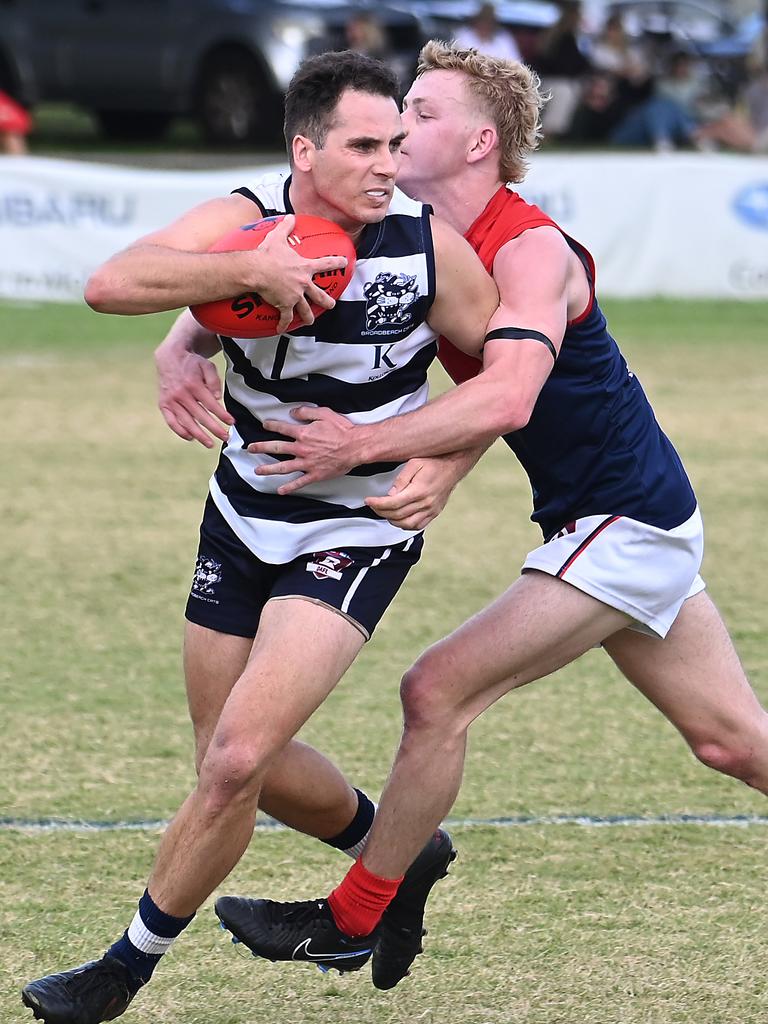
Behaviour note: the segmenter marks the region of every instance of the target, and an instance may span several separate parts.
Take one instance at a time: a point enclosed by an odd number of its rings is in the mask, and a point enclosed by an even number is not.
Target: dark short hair
[[[304,60],[290,81],[285,100],[284,134],[289,155],[295,135],[307,136],[319,149],[323,147],[339,99],[346,89],[391,98],[399,104],[399,83],[396,75],[384,62],[353,51],[323,53]]]

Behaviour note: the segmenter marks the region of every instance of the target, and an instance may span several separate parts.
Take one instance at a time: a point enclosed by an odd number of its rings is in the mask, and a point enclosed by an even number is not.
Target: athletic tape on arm
[[[527,329],[509,327],[496,329],[488,333],[485,337],[484,344],[491,340],[499,339],[520,340],[533,340],[538,341],[547,346],[554,360],[557,360],[557,351],[553,343],[549,337],[538,331]]]

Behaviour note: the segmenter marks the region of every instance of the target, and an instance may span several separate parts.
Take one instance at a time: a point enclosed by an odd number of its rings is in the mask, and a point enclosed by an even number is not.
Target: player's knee
[[[215,813],[236,802],[243,801],[247,803],[256,797],[265,772],[264,759],[252,744],[241,741],[218,741],[214,738],[200,766],[198,787],[210,812]]]
[[[400,693],[403,710],[405,729],[449,729],[454,710],[448,689],[438,668],[437,660],[430,657],[428,653],[414,664],[404,675],[401,684]]]
[[[693,742],[692,748],[695,755],[703,764],[712,769],[752,785],[758,773],[757,757],[755,749],[749,745],[741,742],[735,738],[731,740],[715,740],[709,738]]]

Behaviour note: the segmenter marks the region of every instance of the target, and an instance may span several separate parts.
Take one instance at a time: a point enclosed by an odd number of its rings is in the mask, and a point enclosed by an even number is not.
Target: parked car
[[[66,101],[92,111],[105,135],[126,138],[161,137],[175,116],[193,115],[210,142],[233,143],[276,137],[282,121],[282,95],[301,59],[308,54],[343,48],[345,23],[356,11],[372,12],[383,29],[394,64],[406,74],[413,65],[423,38],[420,18],[408,10],[336,0],[0,0],[0,87],[31,108],[43,101]]]

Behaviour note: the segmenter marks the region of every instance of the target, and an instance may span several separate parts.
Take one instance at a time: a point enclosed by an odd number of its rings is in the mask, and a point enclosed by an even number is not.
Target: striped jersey
[[[542,388],[527,426],[503,437],[525,469],[533,489],[533,520],[539,524],[547,540],[572,520],[598,514],[623,515],[665,530],[679,526],[694,514],[696,498],[677,452],[659,426],[639,380],[629,368],[611,334],[595,296],[595,267],[591,256],[582,245],[560,231],[585,268],[590,286],[590,302],[580,316],[567,324],[562,346],[552,371]],[[507,187],[502,185],[465,235],[490,274],[497,251],[507,242],[528,229],[546,225],[560,229],[550,217]],[[458,383],[479,373],[480,361],[459,351],[441,337],[440,358],[452,378]]]
[[[247,444],[280,437],[263,429],[264,419],[291,420],[290,411],[301,405],[327,406],[358,424],[374,422],[416,409],[428,399],[427,369],[437,352],[436,334],[426,322],[435,294],[435,268],[429,207],[411,200],[397,189],[384,220],[365,226],[357,244],[357,260],[353,276],[334,308],[317,317],[314,323],[274,337],[253,339],[221,337],[226,366],[224,403],[235,420],[209,485],[212,499],[235,534],[260,560],[279,565],[307,553],[343,546],[377,547],[401,543],[416,535],[384,521],[363,503],[366,497],[386,495],[399,471],[399,463],[378,463],[358,466],[342,477],[315,483],[292,495],[279,496],[276,489],[294,476],[257,476],[254,469],[263,464],[273,464],[277,457],[248,453]],[[254,201],[258,217],[293,212],[289,198],[290,176],[275,173],[263,176],[253,188],[236,190]]]

